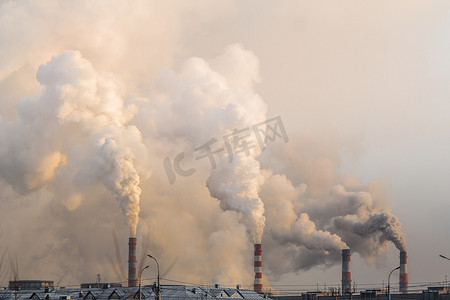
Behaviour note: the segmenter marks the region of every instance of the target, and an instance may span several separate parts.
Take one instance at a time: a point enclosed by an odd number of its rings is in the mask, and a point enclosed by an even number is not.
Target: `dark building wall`
[[[382,293],[366,293],[362,292],[364,293],[353,295],[331,296],[318,295],[314,293],[305,293],[300,295],[292,296],[272,296],[271,298],[275,300],[387,300],[388,298],[386,294]],[[450,300],[450,293],[445,293],[437,291],[424,291],[421,293],[395,294],[391,294],[391,300]]]
[[[47,287],[49,288],[53,288],[54,286],[54,282],[52,281],[32,280],[20,280],[16,281],[9,281],[8,289],[13,290],[32,290],[43,289]]]

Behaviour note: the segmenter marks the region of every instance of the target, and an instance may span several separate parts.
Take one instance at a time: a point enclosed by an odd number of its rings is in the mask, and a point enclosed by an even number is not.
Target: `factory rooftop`
[[[89,288],[85,289],[79,288],[42,289],[26,290],[19,290],[15,291],[10,289],[0,290],[0,300],[67,300],[71,299],[84,300],[112,300],[139,299],[139,287],[107,287],[105,288]],[[182,285],[161,285],[161,298],[165,300],[196,299],[227,299],[231,298],[234,300],[240,299],[244,300],[261,300],[265,297],[251,290],[238,288],[223,288],[217,285],[213,287],[205,287]],[[142,287],[141,299],[155,299],[155,295],[152,285]]]

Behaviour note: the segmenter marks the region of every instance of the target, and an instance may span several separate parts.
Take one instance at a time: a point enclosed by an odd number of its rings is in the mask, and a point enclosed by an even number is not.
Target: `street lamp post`
[[[450,258],[447,257],[443,255],[440,255],[438,256],[442,258],[450,261]],[[447,274],[445,277],[445,286],[449,286],[447,284]]]
[[[148,254],[147,256],[155,260],[157,267],[157,279],[156,296],[156,300],[161,300],[161,296],[160,281],[160,273],[159,264],[155,257],[152,257],[154,256]]]
[[[450,258],[447,257],[443,255],[439,255],[439,257],[449,260],[450,260]]]
[[[147,266],[146,266],[140,271],[139,280],[139,300],[141,300],[141,280],[142,274],[145,269],[149,268],[148,264]]]
[[[397,267],[390,272],[388,278],[388,300],[391,300],[390,287],[390,277],[392,273],[396,270],[400,269],[400,265],[399,267]]]

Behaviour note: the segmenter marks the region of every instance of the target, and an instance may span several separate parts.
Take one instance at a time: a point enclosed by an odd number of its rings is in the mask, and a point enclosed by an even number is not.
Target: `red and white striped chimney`
[[[128,269],[128,287],[135,287],[137,286],[136,269],[137,260],[136,259],[136,238],[134,237],[130,237],[129,240],[129,248]]]
[[[254,286],[254,291],[259,293],[262,292],[262,249],[261,244],[254,244],[254,269],[255,273]]]
[[[351,271],[350,267],[351,253],[350,249],[343,249],[342,252],[342,294],[347,294],[351,292]]]
[[[407,264],[407,252],[403,251],[401,251],[400,254],[400,265],[399,284],[399,291],[402,293],[407,293],[408,291],[408,283]]]

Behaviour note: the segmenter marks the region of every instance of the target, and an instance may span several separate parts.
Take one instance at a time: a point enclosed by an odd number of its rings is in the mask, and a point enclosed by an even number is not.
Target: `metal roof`
[[[0,290],[0,300],[30,300],[33,296],[38,300],[55,300],[68,299],[85,300],[108,300],[115,299],[120,300],[139,299],[139,287],[110,287],[105,289],[99,288],[70,288],[56,289],[46,292],[42,289],[36,290],[22,290],[16,291],[8,290]],[[177,300],[186,299],[193,300],[197,299],[202,300],[210,299],[231,300],[243,299],[248,300],[263,300],[263,296],[253,291],[245,289],[228,288],[222,287],[212,287],[180,285],[161,285],[161,300]],[[155,295],[151,285],[142,286],[142,294],[141,299],[154,299]]]

